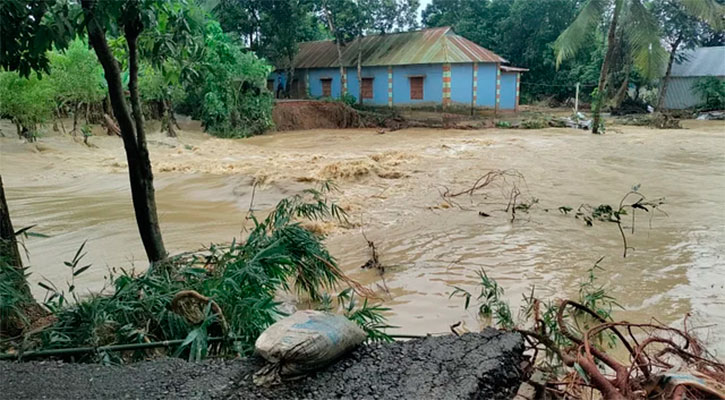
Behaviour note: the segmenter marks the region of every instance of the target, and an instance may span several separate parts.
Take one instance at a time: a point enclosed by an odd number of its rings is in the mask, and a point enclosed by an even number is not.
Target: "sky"
[[[421,22],[422,18],[422,11],[426,8],[428,4],[430,4],[432,0],[419,0],[420,6],[418,10],[418,22]]]

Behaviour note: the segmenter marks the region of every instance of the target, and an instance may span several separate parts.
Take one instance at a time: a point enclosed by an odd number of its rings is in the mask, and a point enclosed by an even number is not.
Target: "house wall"
[[[422,65],[392,66],[392,91],[393,105],[441,104],[443,99],[443,64],[424,64]],[[473,64],[451,64],[451,103],[459,105],[471,105],[473,98]],[[298,79],[303,92],[305,76],[308,78],[309,96],[313,98],[322,96],[322,87],[321,78],[332,78],[331,95],[336,98],[340,97],[341,82],[338,68],[324,68],[322,69],[299,69]],[[496,77],[497,65],[493,63],[478,63],[477,81],[476,106],[481,107],[492,108],[496,107]],[[388,104],[388,66],[362,68],[362,76],[366,78],[373,77],[373,99],[364,99],[365,104],[384,106]],[[516,73],[501,73],[500,109],[516,109]],[[424,76],[423,100],[410,100],[410,76]],[[356,68],[349,66],[346,70],[347,84],[347,92],[357,98],[359,97],[359,86]],[[268,79],[276,79],[277,73],[271,73]]]
[[[336,98],[340,98],[341,88],[341,83],[340,79],[339,68],[327,68],[323,69],[310,69],[308,73],[309,79],[309,91],[311,97],[322,97],[322,85],[321,78],[332,78],[331,87],[331,97]]]
[[[421,65],[413,65],[393,66],[393,103],[403,105],[434,103],[441,103],[442,99],[442,89],[443,85],[442,74],[442,64],[423,64]],[[410,87],[409,76],[424,76],[423,85],[423,100],[410,100]]]
[[[499,108],[506,110],[511,110],[515,108],[516,102],[516,73],[512,72],[502,72],[501,77],[501,84],[500,101]]]
[[[683,109],[695,107],[702,103],[703,99],[699,95],[694,89],[694,85],[699,77],[671,77],[668,86],[664,102],[664,108],[669,109]],[[720,81],[725,80],[725,76],[721,76]]]
[[[451,64],[451,103],[456,104],[471,105],[473,98],[473,94],[472,90],[473,86],[473,64]]]
[[[494,108],[496,104],[496,74],[497,68],[496,64],[490,63],[478,63],[478,77],[477,84],[478,88],[477,93],[477,106]]]
[[[373,99],[363,99],[363,104],[386,105],[387,103],[387,90],[388,86],[387,81],[387,67],[362,67],[362,78],[373,78]],[[359,84],[357,74],[357,69],[351,67],[347,69],[348,94],[349,93],[359,100]]]

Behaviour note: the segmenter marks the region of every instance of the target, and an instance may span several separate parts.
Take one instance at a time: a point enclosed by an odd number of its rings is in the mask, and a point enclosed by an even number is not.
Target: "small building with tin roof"
[[[682,53],[682,59],[673,65],[667,89],[665,93],[664,106],[667,109],[684,109],[696,107],[704,102],[700,95],[694,88],[697,81],[704,77],[715,77],[722,81],[725,80],[725,46],[717,46],[715,47],[705,47],[687,50]]]
[[[504,58],[455,33],[449,26],[408,32],[371,35],[345,44],[342,48],[342,61],[344,73],[340,75],[337,46],[334,41],[328,40],[299,43],[299,53],[294,60],[295,76],[291,86],[291,96],[297,98],[339,98],[346,92],[358,99],[361,95],[364,104],[393,106],[402,105],[457,105],[506,110],[517,110],[519,101],[520,75],[528,69],[510,66]],[[280,85],[284,86],[284,69],[280,68],[270,76],[268,84],[273,91]],[[358,83],[357,62],[360,53],[362,78]]]

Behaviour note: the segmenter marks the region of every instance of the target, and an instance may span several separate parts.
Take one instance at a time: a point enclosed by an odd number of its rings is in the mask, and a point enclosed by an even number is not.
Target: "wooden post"
[[[578,114],[578,110],[579,96],[580,83],[578,81],[576,84],[575,104],[575,114]]]

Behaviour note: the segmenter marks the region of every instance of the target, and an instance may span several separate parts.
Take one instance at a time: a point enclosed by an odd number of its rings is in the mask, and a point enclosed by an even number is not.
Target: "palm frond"
[[[624,16],[622,25],[627,40],[631,47],[632,57],[635,66],[643,77],[647,79],[653,79],[661,75],[668,58],[668,53],[663,47],[660,40],[660,30],[659,25],[652,12],[643,5],[640,0],[630,0],[629,5]]]
[[[720,4],[715,0],[679,0],[687,13],[706,22],[715,30],[721,30],[725,29],[725,5]]]
[[[586,42],[590,36],[589,33],[596,29],[597,25],[605,12],[608,2],[607,0],[589,0],[582,8],[575,20],[569,26],[557,39],[554,44],[554,49],[556,57],[556,67],[558,68],[563,60],[573,57],[577,52]]]

